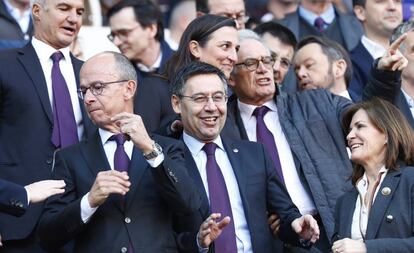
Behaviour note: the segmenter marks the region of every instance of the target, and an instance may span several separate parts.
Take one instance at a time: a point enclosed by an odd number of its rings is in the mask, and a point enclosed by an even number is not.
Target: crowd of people
[[[403,21],[401,0],[352,0],[352,9],[331,0],[302,0],[298,3],[269,1],[268,23],[248,18],[247,3],[242,0],[210,0],[182,1],[171,14],[170,29],[166,31],[160,6],[150,0],[106,1],[102,18],[111,30],[107,37],[119,50],[101,52],[84,61],[76,57],[76,38],[87,13],[89,0],[0,0],[0,252],[42,252],[203,253],[331,253],[412,253],[414,247],[414,21]]]

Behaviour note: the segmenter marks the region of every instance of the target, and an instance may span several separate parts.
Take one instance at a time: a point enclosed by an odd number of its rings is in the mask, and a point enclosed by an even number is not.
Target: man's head
[[[80,72],[80,88],[78,92],[79,96],[83,99],[87,112],[91,120],[99,127],[105,129],[113,128],[115,123],[110,120],[115,115],[122,112],[128,112],[133,113],[133,101],[137,84],[137,77],[135,69],[127,58],[121,54],[114,52],[103,52],[91,58],[84,63]]]
[[[275,59],[275,63],[273,67],[274,76],[274,80],[276,84],[281,84],[283,81],[288,71],[291,64],[297,42],[294,34],[286,27],[275,22],[266,22],[256,27],[254,31],[260,35],[262,39],[265,44],[271,51]]]
[[[35,37],[56,49],[59,49],[67,47],[74,41],[80,29],[82,22],[82,16],[84,12],[84,0],[35,0],[33,4],[32,11],[35,33]]]
[[[354,12],[356,16],[360,21],[364,27],[365,33],[368,38],[373,39],[380,37],[385,38],[389,38],[394,30],[402,21],[402,5],[401,0],[353,0],[353,4]]]
[[[236,22],[238,29],[245,29],[245,24],[248,18],[246,15],[245,3],[244,0],[196,0],[196,10],[198,16],[205,14],[213,14],[228,17],[234,19]]]
[[[345,49],[337,43],[326,38],[321,37],[311,36],[300,41],[297,46],[297,51],[293,61],[295,73],[298,80],[299,90],[321,88],[330,89],[331,92],[338,94],[347,89],[347,87],[352,77],[352,68],[350,59]]]
[[[171,100],[175,112],[181,114],[182,123],[185,132],[191,136],[203,142],[209,142],[215,139],[220,133],[225,123],[227,112],[227,81],[225,75],[217,68],[211,65],[197,61],[195,61],[179,70],[177,74],[172,81],[171,86],[171,90],[172,96]]]
[[[142,0],[138,1],[134,0],[122,0],[108,11],[108,16],[111,33],[108,37],[120,50],[125,55],[131,60],[136,61],[141,61],[145,56],[146,49],[154,46],[155,43],[163,40],[163,33],[162,14],[156,5],[149,0]]]
[[[231,76],[233,89],[240,101],[245,103],[259,106],[270,100],[274,97],[276,90],[276,85],[274,84],[273,71],[274,59],[272,58],[270,50],[263,44],[257,34],[248,30],[242,30],[239,32],[240,46],[238,53],[238,61]]]

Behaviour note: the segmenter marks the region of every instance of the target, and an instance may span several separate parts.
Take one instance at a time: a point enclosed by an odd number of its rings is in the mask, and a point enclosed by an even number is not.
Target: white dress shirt
[[[408,105],[411,112],[413,119],[414,117],[414,99],[409,96],[404,90],[405,89],[401,89],[403,93]]]
[[[368,222],[369,213],[371,206],[367,206],[364,201],[368,190],[368,180],[366,174],[364,173],[363,177],[355,184],[359,194],[357,199],[355,209],[353,216],[351,230],[351,239],[359,240],[363,240],[365,236]],[[381,176],[380,181],[375,191],[374,196],[372,201],[372,205],[373,205],[379,189],[388,171],[383,165],[379,172]]]
[[[270,109],[264,116],[264,121],[267,127],[274,136],[274,140],[278,150],[281,166],[286,187],[293,202],[298,208],[301,214],[314,214],[318,212],[311,197],[302,185],[296,168],[290,146],[285,136],[278,117],[277,108],[275,102],[272,100],[265,103],[264,106],[266,106]],[[238,106],[245,129],[249,139],[251,141],[257,142],[256,127],[257,122],[255,116],[253,116],[253,112],[257,106],[246,104],[238,100]]]
[[[300,5],[298,11],[299,11],[299,15],[308,23],[312,26],[314,26],[315,22],[315,20],[319,17],[320,17],[324,20],[325,24],[324,28],[326,29],[334,20],[336,16],[335,14],[335,10],[332,4],[331,4],[329,8],[323,13],[319,16],[316,14],[304,8]]]
[[[160,53],[158,57],[152,66],[149,67],[141,63],[137,63],[137,68],[143,72],[153,72],[155,70],[160,68],[162,57],[162,51],[160,51]]]
[[[233,218],[235,228],[237,248],[238,253],[252,253],[251,239],[245,215],[238,185],[233,169],[225,150],[220,136],[213,141],[218,147],[215,153],[216,160],[220,168],[224,178],[229,196]],[[201,142],[184,132],[183,139],[191,153],[201,176],[206,193],[209,199],[209,190],[207,178],[206,164],[207,160],[207,155],[202,149],[205,143]]]
[[[62,52],[64,56],[59,63],[60,70],[64,78],[68,88],[76,122],[77,126],[77,131],[79,140],[81,140],[83,135],[84,129],[80,101],[77,94],[77,87],[75,75],[71,60],[69,47],[57,50],[45,43],[33,37],[32,40],[32,44],[35,50],[41,65],[47,86],[50,104],[53,112],[53,102],[52,77],[52,70],[53,62],[51,58],[50,58],[52,54],[58,51]]]
[[[386,50],[383,46],[376,42],[368,38],[364,35],[363,35],[361,39],[361,42],[366,49],[373,58],[374,60],[378,58],[383,56],[385,54]]]
[[[106,157],[110,166],[111,170],[114,170],[114,157],[117,146],[116,142],[109,140],[114,133],[99,128],[99,133]],[[81,217],[84,223],[88,222],[90,218],[95,212],[99,208],[97,207],[92,208],[89,204],[88,198],[89,192],[83,196],[81,200]],[[124,149],[130,160],[132,159],[132,155],[134,146],[133,142],[130,140],[126,140],[124,144]],[[154,168],[158,166],[163,162],[164,158],[164,153],[155,158],[147,161],[150,165],[150,166]]]

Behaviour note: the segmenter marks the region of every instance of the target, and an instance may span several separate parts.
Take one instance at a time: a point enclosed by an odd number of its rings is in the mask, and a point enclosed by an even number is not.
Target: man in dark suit
[[[296,12],[289,14],[283,19],[278,22],[289,28],[295,35],[298,41],[309,35],[324,36],[336,41],[349,51],[353,49],[357,44],[362,35],[362,28],[358,21],[354,16],[347,14],[343,14],[334,7],[331,0],[314,1],[312,0],[302,0]]]
[[[90,118],[99,128],[95,135],[87,140],[58,152],[56,165],[52,175],[55,179],[63,179],[66,183],[65,193],[51,198],[47,201],[44,212],[39,222],[38,233],[41,244],[52,252],[73,238],[75,242],[75,252],[150,252],[154,253],[165,252],[178,252],[172,227],[172,213],[176,211],[184,214],[197,209],[200,205],[200,197],[186,171],[182,157],[182,149],[179,142],[158,136],[149,136],[139,115],[133,114],[133,99],[137,87],[135,70],[127,58],[119,53],[105,52],[92,57],[83,66],[80,74],[81,78],[79,94],[82,98]]]
[[[384,2],[372,0],[354,0],[353,3],[354,13],[361,23],[364,29],[364,34],[356,47],[350,52],[353,68],[353,77],[349,86],[349,88],[353,93],[357,94],[360,100],[362,96],[363,90],[367,83],[370,75],[370,70],[374,60],[382,56],[386,51],[390,44],[389,40],[394,30],[402,21],[402,5],[401,1],[384,1]]]
[[[49,178],[54,162],[55,150],[68,145],[86,137],[92,125],[88,119],[76,94],[78,73],[82,63],[70,55],[69,46],[76,36],[81,26],[81,18],[84,8],[83,0],[71,0],[63,3],[53,0],[45,1],[35,1],[32,8],[32,13],[35,30],[35,34],[31,42],[22,49],[8,50],[3,51],[0,55],[0,144],[3,148],[0,149],[0,178],[22,185],[26,185],[32,182]],[[33,232],[43,208],[43,204],[36,204],[30,206],[24,215],[18,219],[7,215],[0,214],[0,233],[4,239],[2,252],[43,252],[35,242],[35,237]],[[52,56],[57,57],[54,64]],[[57,61],[63,54],[63,58]]]
[[[314,243],[320,233],[316,222],[311,215],[302,216],[291,200],[283,184],[278,180],[275,167],[261,144],[243,141],[234,141],[220,135],[226,120],[227,83],[226,78],[222,72],[213,66],[196,61],[180,70],[172,83],[172,101],[175,111],[181,114],[184,131],[183,140],[186,145],[185,157],[188,171],[197,185],[202,197],[202,204],[199,210],[190,215],[179,215],[175,222],[175,229],[179,235],[179,241],[182,252],[206,252],[211,246],[217,253],[258,252],[264,253],[277,252],[276,240],[271,232],[267,223],[268,213],[277,213],[281,218],[280,238],[290,243],[299,244],[298,235],[304,240]],[[216,228],[220,229],[220,237],[212,230]],[[222,221],[215,220],[221,215]],[[215,240],[214,246],[210,243]],[[207,221],[202,225],[203,219]]]

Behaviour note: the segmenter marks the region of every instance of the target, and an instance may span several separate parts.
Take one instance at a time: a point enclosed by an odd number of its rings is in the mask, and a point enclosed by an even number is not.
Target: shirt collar
[[[410,108],[414,108],[414,99],[409,96],[404,90],[405,89],[401,89],[403,93],[408,105]]]
[[[49,45],[44,42],[37,39],[33,36],[32,39],[32,44],[40,61],[49,60],[52,54],[58,51],[62,52],[66,61],[70,61],[70,51],[69,47],[58,49],[58,50]]]
[[[162,51],[160,51],[160,53],[157,59],[153,65],[149,67],[141,63],[137,63],[137,68],[144,72],[154,72],[155,70],[160,68],[162,57]]]
[[[205,143],[198,140],[188,134],[184,131],[183,135],[183,139],[186,145],[192,154],[194,156],[198,156],[198,155],[202,149],[204,147]],[[222,150],[224,151],[224,147],[220,136],[218,136],[213,142]]]
[[[253,113],[254,111],[258,106],[248,104],[244,103],[239,100],[237,100],[240,113],[249,119],[253,116]],[[272,111],[273,111],[277,112],[277,108],[276,104],[274,100],[270,100],[268,101],[261,106],[266,106]]]
[[[319,16],[316,14],[304,8],[300,5],[299,8],[299,15],[306,21],[313,26],[317,17],[321,17],[324,21],[327,24],[331,24],[334,20],[336,15],[335,14],[335,10],[332,4],[330,4],[329,8],[323,13]]]
[[[373,58],[374,60],[378,58],[383,56],[386,51],[386,50],[383,46],[376,42],[368,38],[364,35],[363,35],[361,39],[361,42],[369,53]]]
[[[356,185],[357,190],[361,193],[365,193],[367,191],[368,187],[368,181],[365,171],[363,175],[357,182]],[[381,183],[382,178],[387,174],[388,171],[389,170],[384,167],[386,166],[382,166],[378,173],[382,177],[379,179]]]
[[[21,17],[25,16],[29,16],[31,11],[31,8],[28,9],[23,12],[23,15],[21,15],[20,10],[12,5],[9,1],[10,0],[5,0],[3,1],[5,5],[7,10],[10,14],[11,16],[17,20],[21,19]]]

